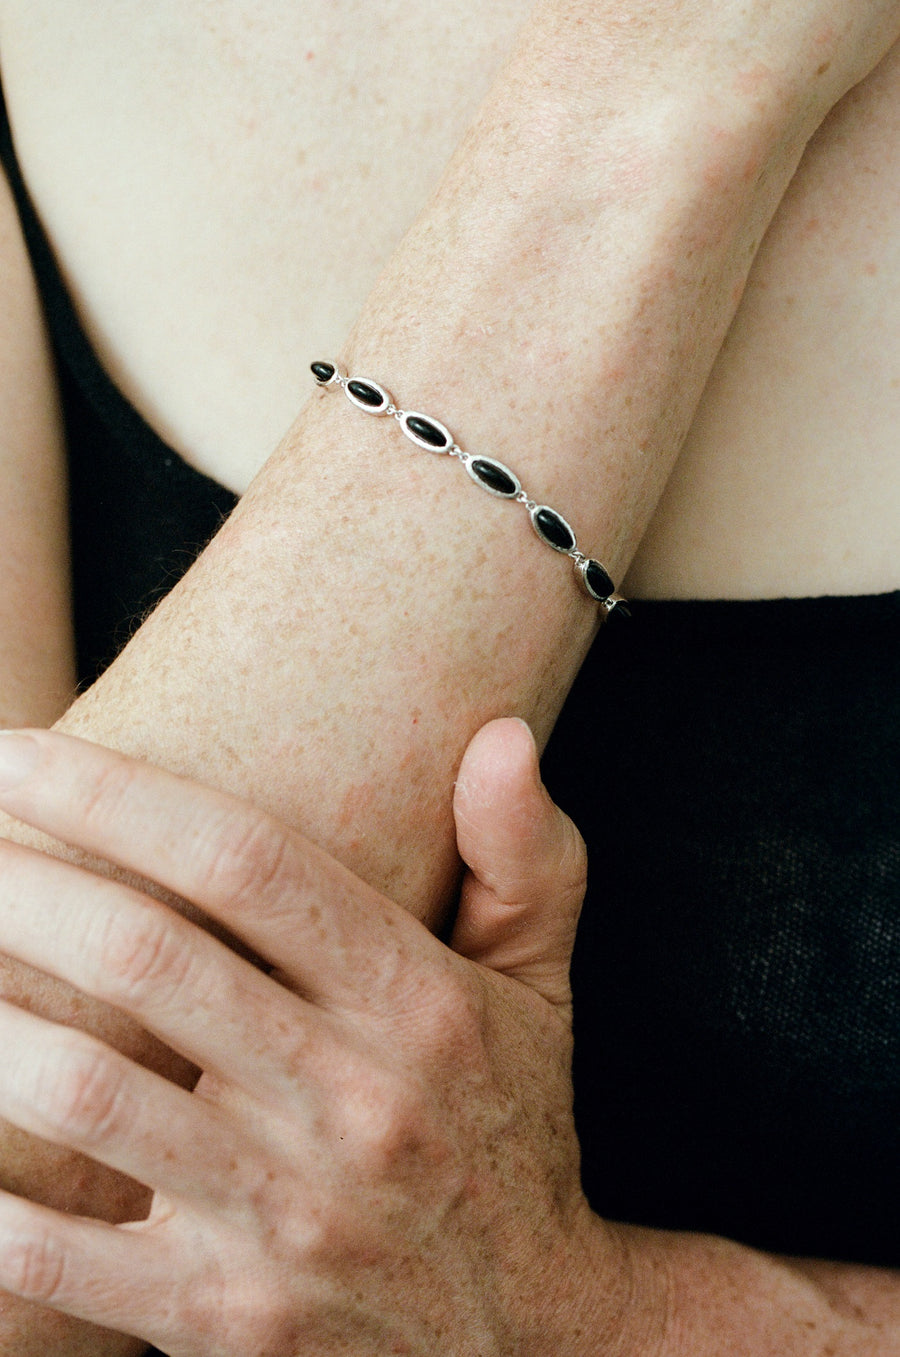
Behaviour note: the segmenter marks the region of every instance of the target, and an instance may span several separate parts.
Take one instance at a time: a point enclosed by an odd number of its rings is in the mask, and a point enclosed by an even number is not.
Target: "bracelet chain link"
[[[536,535],[548,546],[572,560],[579,583],[586,594],[600,605],[606,618],[614,612],[630,617],[626,600],[618,593],[604,565],[578,550],[574,531],[558,511],[529,497],[513,470],[493,458],[471,454],[460,447],[446,426],[430,416],[402,409],[383,386],[369,379],[350,377],[336,363],[319,361],[311,364],[311,370],[320,388],[341,388],[352,404],[366,413],[394,417],[406,438],[422,449],[456,458],[479,487],[494,496],[522,504],[528,513]]]

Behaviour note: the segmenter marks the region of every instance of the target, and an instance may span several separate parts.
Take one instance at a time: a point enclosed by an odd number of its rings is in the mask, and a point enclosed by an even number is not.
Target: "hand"
[[[494,722],[475,737],[464,759],[454,801],[460,848],[469,865],[454,942],[467,959],[445,949],[417,922],[303,840],[241,803],[83,742],[41,732],[31,737],[38,764],[0,802],[35,825],[201,902],[211,918],[280,969],[268,977],[156,900],[25,848],[0,844],[4,886],[0,946],[126,1010],[206,1071],[192,1096],[85,1035],[0,1003],[0,1115],[134,1176],[157,1190],[149,1220],[118,1226],[73,1218],[0,1192],[0,1288],[155,1343],[173,1357],[280,1357],[378,1353],[579,1357],[803,1357],[887,1357],[900,1352],[900,1292],[896,1276],[870,1269],[772,1259],[721,1240],[608,1227],[591,1214],[580,1192],[571,1115],[568,958],[583,885],[584,855],[577,833],[539,788],[532,744],[517,722]]]
[[[584,850],[576,831],[540,788],[534,744],[522,723],[502,720],[479,732],[464,758],[454,799],[459,842],[468,870],[452,953],[409,915],[304,840],[243,803],[78,740],[43,732],[0,738],[0,754],[21,747],[36,760],[24,780],[0,794],[3,807],[42,830],[119,864],[188,898],[277,971],[266,975],[198,927],[139,892],[13,844],[1,844],[3,879],[0,948],[124,1010],[205,1072],[193,1096],[83,1034],[0,1003],[0,1113],[28,1131],[80,1150],[156,1191],[149,1220],[121,1226],[85,1221],[0,1194],[0,1286],[24,1297],[157,1344],[172,1357],[283,1357],[298,1353],[525,1354],[579,1350],[577,1337],[600,1283],[608,1302],[617,1289],[617,1237],[592,1216],[581,1193],[571,1107],[568,963],[584,882]]]

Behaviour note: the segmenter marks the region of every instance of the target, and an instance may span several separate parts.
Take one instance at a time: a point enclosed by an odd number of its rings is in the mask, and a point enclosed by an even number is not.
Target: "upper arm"
[[[0,173],[0,582],[0,725],[49,724],[66,708],[74,693],[74,650],[71,619],[65,449],[50,348],[13,197],[4,176]]]

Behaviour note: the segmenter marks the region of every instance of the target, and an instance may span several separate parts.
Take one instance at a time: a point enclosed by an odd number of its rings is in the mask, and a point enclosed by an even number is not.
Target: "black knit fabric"
[[[588,1196],[603,1214],[651,1225],[715,1231],[768,1249],[900,1265],[900,594],[869,598],[640,604],[633,622],[607,628],[579,675],[544,761],[548,784],[582,829],[590,851],[591,881],[574,958],[577,1111]],[[83,334],[22,187],[7,134],[2,152],[16,192],[57,355],[67,420],[72,485],[75,591],[80,667],[87,682],[111,659],[147,608],[173,584],[235,503],[230,493],[190,468],[157,437],[107,379]]]
[[[237,501],[230,491],[190,467],[163,442],[113,384],[95,356],[80,323],[46,237],[26,191],[13,148],[5,107],[0,101],[0,155],[14,193],[42,299],[55,354],[70,455],[69,464],[74,605],[79,677],[89,684],[115,656],[152,607],[173,586],[217,530]]]
[[[874,598],[642,604],[631,624],[608,629],[582,669],[544,760],[547,782],[584,831],[590,850],[591,882],[575,956],[577,1099],[589,1195],[596,1207],[611,1217],[721,1233],[783,1251],[900,1265],[900,593]]]

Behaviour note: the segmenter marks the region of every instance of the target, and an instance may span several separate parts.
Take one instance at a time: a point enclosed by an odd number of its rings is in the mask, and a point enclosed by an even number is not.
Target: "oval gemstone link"
[[[530,513],[532,524],[536,533],[541,539],[555,550],[562,552],[570,551],[575,547],[576,539],[573,530],[563,517],[548,506],[538,505]]]
[[[579,573],[586,592],[597,601],[604,602],[615,592],[615,586],[607,571],[597,560],[589,559],[579,565]]]
[[[324,362],[315,362],[311,364],[311,370],[319,383],[326,384],[334,377],[336,369],[334,365]]]
[[[392,401],[388,392],[376,383],[367,380],[351,379],[347,384],[345,389],[348,396],[355,405],[372,413],[382,413]]]
[[[419,446],[434,452],[447,452],[453,443],[453,438],[449,431],[439,422],[415,412],[406,412],[399,421],[402,430],[408,438]]]
[[[516,476],[504,465],[494,459],[474,457],[466,465],[466,469],[471,477],[485,490],[500,497],[513,498],[520,493],[521,486]]]

